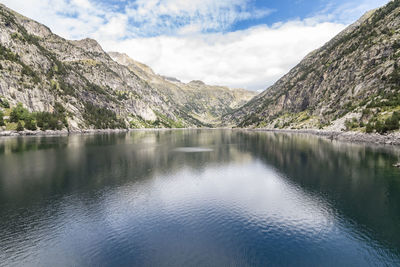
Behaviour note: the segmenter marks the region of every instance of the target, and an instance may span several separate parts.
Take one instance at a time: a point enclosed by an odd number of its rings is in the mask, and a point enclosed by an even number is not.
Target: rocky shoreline
[[[136,131],[159,131],[182,130],[191,130],[195,129],[214,130],[218,128],[138,128],[136,129],[94,129],[74,130],[70,131],[66,130],[52,130],[40,131],[42,130],[32,131],[27,130],[21,131],[0,131],[0,137],[17,137],[38,136],[57,136],[80,135],[86,135],[101,134],[124,133]]]
[[[304,130],[282,129],[253,129],[250,131],[262,131],[282,133],[306,134],[318,136],[333,140],[348,142],[357,143],[365,143],[383,145],[393,145],[400,146],[400,132],[397,132],[384,135],[377,134],[373,133],[374,134],[369,134],[358,132],[349,132],[331,131],[311,129]]]
[[[331,131],[311,129],[300,130],[286,129],[239,129],[237,128],[233,130],[260,131],[282,133],[302,134],[306,134],[318,136],[333,140],[357,143],[366,143],[384,145],[400,145],[400,132],[392,133],[386,135],[374,134],[369,134],[357,132],[347,132]],[[153,129],[94,129],[78,130],[70,131],[66,130],[28,131],[0,131],[0,137],[15,136],[60,136],[86,134],[120,133],[134,131],[153,130],[157,131],[164,130],[174,130],[172,129],[160,129]],[[203,128],[205,129],[213,130],[222,129],[228,129],[230,128]],[[189,130],[193,128],[185,128]],[[195,128],[198,129],[204,129],[202,128]]]
[[[6,137],[31,136],[63,136],[77,134],[77,135],[82,134],[92,134],[113,133],[118,133],[127,132],[130,130],[124,129],[104,129],[106,130],[98,129],[87,129],[85,130],[76,130],[72,131],[64,130],[56,130],[36,131],[32,131],[26,130],[18,132],[19,131],[0,131],[0,137]]]

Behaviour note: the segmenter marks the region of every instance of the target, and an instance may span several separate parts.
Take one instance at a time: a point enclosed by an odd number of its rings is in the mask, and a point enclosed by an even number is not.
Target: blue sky
[[[124,52],[134,59],[147,64],[160,74],[176,77],[185,82],[192,80],[202,80],[207,83],[258,90],[265,89],[296,65],[305,55],[322,45],[367,11],[385,4],[388,0],[250,0],[28,0],[0,0],[4,4],[28,17],[32,18],[50,27],[52,31],[67,39],[82,39],[88,37],[95,39],[101,44],[105,51],[113,51]]]
[[[127,23],[133,28],[137,28],[141,29],[139,35],[148,37],[166,34],[171,35],[176,34],[175,29],[201,18],[210,17],[214,16],[219,18],[218,24],[202,30],[203,33],[216,32],[230,32],[247,29],[259,25],[272,25],[293,20],[301,20],[312,17],[319,16],[327,16],[321,20],[339,23],[348,24],[354,21],[366,11],[372,8],[376,8],[384,4],[389,0],[337,0],[335,1],[325,0],[231,0],[233,1],[217,0],[212,1],[204,0],[203,2],[207,2],[212,3],[213,7],[209,9],[203,7],[201,1],[193,0],[69,0],[68,3],[91,2],[95,6],[114,13],[127,14],[131,10],[145,9],[148,4],[153,2],[154,6],[159,8],[163,6],[167,9],[165,13],[155,8],[152,10],[146,10],[149,19],[154,19],[153,15],[164,24],[163,26],[169,25],[168,30],[161,32],[150,31],[144,27],[148,22],[144,21],[143,17],[138,18],[132,14]],[[63,16],[75,18],[79,16],[79,12],[74,11],[70,12],[64,10],[58,13]],[[194,6],[196,10],[192,13],[186,10],[184,6],[179,8],[180,3],[189,3],[190,6]],[[223,14],[231,14],[233,9],[236,13],[230,17],[227,15],[224,22]],[[168,5],[176,4],[178,8],[168,8]],[[241,18],[240,14],[249,14]],[[106,20],[106,14],[102,17]],[[192,5],[191,2],[196,2]]]
[[[259,24],[266,24],[271,25],[278,22],[286,21],[296,19],[303,19],[313,15],[320,12],[325,9],[330,5],[327,1],[315,0],[293,0],[295,1],[285,0],[276,1],[270,0],[265,1],[257,0],[253,2],[255,8],[260,9],[269,9],[273,12],[267,16],[259,19],[237,22],[233,27],[233,30],[243,29]],[[336,5],[339,6],[341,1],[336,3]]]

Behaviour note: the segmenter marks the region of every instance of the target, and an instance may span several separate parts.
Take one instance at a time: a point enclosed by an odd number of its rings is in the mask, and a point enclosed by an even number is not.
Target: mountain
[[[307,128],[315,128],[331,130],[356,130],[383,133],[387,131],[398,129],[400,104],[400,0],[390,2],[382,8],[369,12],[322,47],[306,56],[299,64],[272,86],[245,105],[230,114],[226,118],[229,123],[241,127],[282,128],[302,129]]]
[[[176,78],[163,76],[155,74],[151,68],[130,58],[125,54],[114,52],[109,52],[110,57],[122,65],[126,66],[132,71],[136,73],[139,77],[148,82],[150,86],[168,97],[178,105],[186,112],[204,124],[210,123],[213,125],[220,125],[222,116],[244,105],[256,95],[256,93],[242,89],[232,89],[227,87],[217,86],[210,86],[201,81],[192,81],[189,83],[183,83]]]
[[[121,55],[110,53],[119,63],[103,50],[95,40],[87,39],[76,41],[67,40],[52,33],[49,28],[19,14],[0,4],[0,129],[37,129],[67,129],[71,130],[88,129],[162,127],[194,127],[213,126],[221,123],[221,116],[231,111],[253,97],[254,93],[243,90],[234,90],[224,87],[213,87],[198,83],[185,84],[157,75],[147,66]]]

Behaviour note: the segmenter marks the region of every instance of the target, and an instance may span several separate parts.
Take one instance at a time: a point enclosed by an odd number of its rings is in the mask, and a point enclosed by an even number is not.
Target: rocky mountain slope
[[[367,13],[363,17],[321,48],[311,53],[286,75],[264,92],[239,109],[231,113],[227,118],[231,125],[236,125],[240,127],[283,128],[301,129],[312,128],[335,130],[356,130],[382,133],[399,128],[400,90],[400,0],[395,0],[381,8]]]
[[[95,40],[88,39],[73,41],[66,40],[54,34],[46,27],[15,12],[0,4],[0,129],[32,128],[77,130],[95,128],[100,129],[113,128],[170,127],[193,127],[212,126],[220,122],[221,115],[230,111],[252,97],[253,93],[242,90],[235,90],[219,87],[219,91],[211,93],[211,87],[198,83],[186,85],[168,81],[152,72],[147,66],[136,62],[121,65],[112,59]],[[189,96],[181,95],[190,91],[189,87],[193,91]]]
[[[130,58],[126,54],[122,54],[117,52],[109,52],[110,57],[122,65],[126,66],[149,84],[153,88],[165,95],[169,97],[169,101],[173,101],[189,114],[200,121],[204,124],[210,123],[214,125],[221,123],[221,117],[244,105],[256,95],[256,93],[242,89],[232,89],[220,86],[209,86],[200,81],[193,81],[187,84],[182,82],[175,78],[158,75],[149,67]]]

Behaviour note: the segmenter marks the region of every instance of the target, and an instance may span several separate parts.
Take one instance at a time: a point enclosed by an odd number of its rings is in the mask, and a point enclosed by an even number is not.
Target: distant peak
[[[112,57],[124,57],[129,58],[129,56],[125,53],[123,53],[112,51],[108,52],[107,53]]]
[[[84,39],[75,41],[71,41],[71,42],[80,47],[90,52],[97,52],[102,53],[104,52],[102,48],[99,43],[95,40],[90,38],[86,38]]]
[[[114,52],[108,52],[108,54],[112,59],[120,64],[125,66],[134,68],[134,69],[143,71],[149,74],[154,75],[154,73],[152,69],[147,65],[143,63],[139,62],[135,60],[130,57],[126,53]]]
[[[192,81],[188,84],[197,85],[205,85],[205,83],[203,81],[199,80],[194,80]]]
[[[161,75],[162,78],[168,81],[175,82],[180,82],[178,83],[182,82],[178,79],[174,77],[163,76]]]

